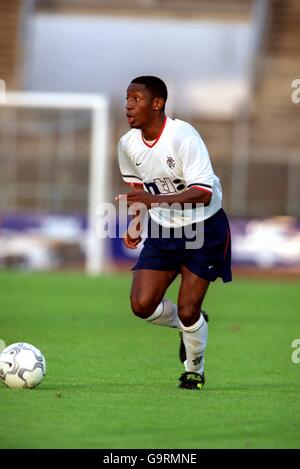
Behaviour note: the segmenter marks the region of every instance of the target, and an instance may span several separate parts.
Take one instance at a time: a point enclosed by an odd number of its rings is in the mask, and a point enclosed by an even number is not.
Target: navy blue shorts
[[[136,264],[132,270],[146,269],[164,271],[175,271],[180,272],[183,265],[196,275],[209,281],[215,281],[218,277],[222,278],[223,282],[228,282],[232,280],[231,265],[231,240],[229,223],[226,214],[222,208],[217,213],[208,219],[202,224],[198,223],[193,225],[194,230],[200,229],[204,229],[204,241],[202,247],[195,249],[186,249],[186,241],[192,241],[183,235],[177,239],[174,230],[170,230],[170,236],[168,239],[161,237],[155,238],[151,237],[151,225],[154,221],[149,219],[148,231],[148,235]]]

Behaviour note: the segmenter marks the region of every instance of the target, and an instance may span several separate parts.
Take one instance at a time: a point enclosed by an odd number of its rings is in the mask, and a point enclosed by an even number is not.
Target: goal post
[[[71,110],[75,112],[86,111],[90,112],[90,143],[88,170],[87,205],[86,209],[87,221],[86,254],[86,270],[88,274],[95,275],[99,274],[103,271],[106,258],[105,239],[99,239],[96,232],[97,220],[97,208],[100,204],[109,200],[110,196],[110,191],[109,136],[109,116],[108,101],[107,97],[101,94],[67,93],[31,92],[7,92],[4,99],[0,102],[0,110],[4,111],[9,108],[26,109],[38,109],[42,113],[48,110]]]

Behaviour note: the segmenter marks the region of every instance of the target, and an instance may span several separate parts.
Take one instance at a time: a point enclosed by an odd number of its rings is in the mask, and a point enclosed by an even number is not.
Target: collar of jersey
[[[167,119],[166,115],[162,126],[158,136],[157,137],[152,144],[147,143],[147,142],[144,138],[142,134],[141,132],[142,139],[144,143],[147,147],[151,148],[156,145],[156,144],[159,140],[161,136],[166,125]]]

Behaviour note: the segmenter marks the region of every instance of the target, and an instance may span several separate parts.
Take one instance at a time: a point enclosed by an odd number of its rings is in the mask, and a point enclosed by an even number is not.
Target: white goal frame
[[[109,176],[110,172],[109,161],[108,135],[109,129],[108,101],[107,97],[101,94],[69,93],[35,92],[6,92],[4,98],[0,102],[1,107],[37,108],[54,109],[91,110],[91,149],[89,163],[88,212],[88,226],[86,260],[86,270],[89,275],[97,275],[103,272],[106,258],[105,239],[100,239],[97,235],[97,208],[101,203],[106,202],[109,194]]]

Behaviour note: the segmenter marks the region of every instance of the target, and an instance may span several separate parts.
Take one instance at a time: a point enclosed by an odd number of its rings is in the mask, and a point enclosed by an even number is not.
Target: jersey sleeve
[[[137,171],[133,162],[130,157],[127,153],[121,138],[118,147],[118,158],[121,175],[123,179],[126,183],[133,184],[143,184],[143,182],[141,178],[137,173]]]
[[[185,179],[188,188],[193,187],[200,190],[212,193],[213,189],[214,174],[207,149],[203,141],[200,136],[194,136],[185,140],[182,144],[180,149],[182,164],[183,175]]]

